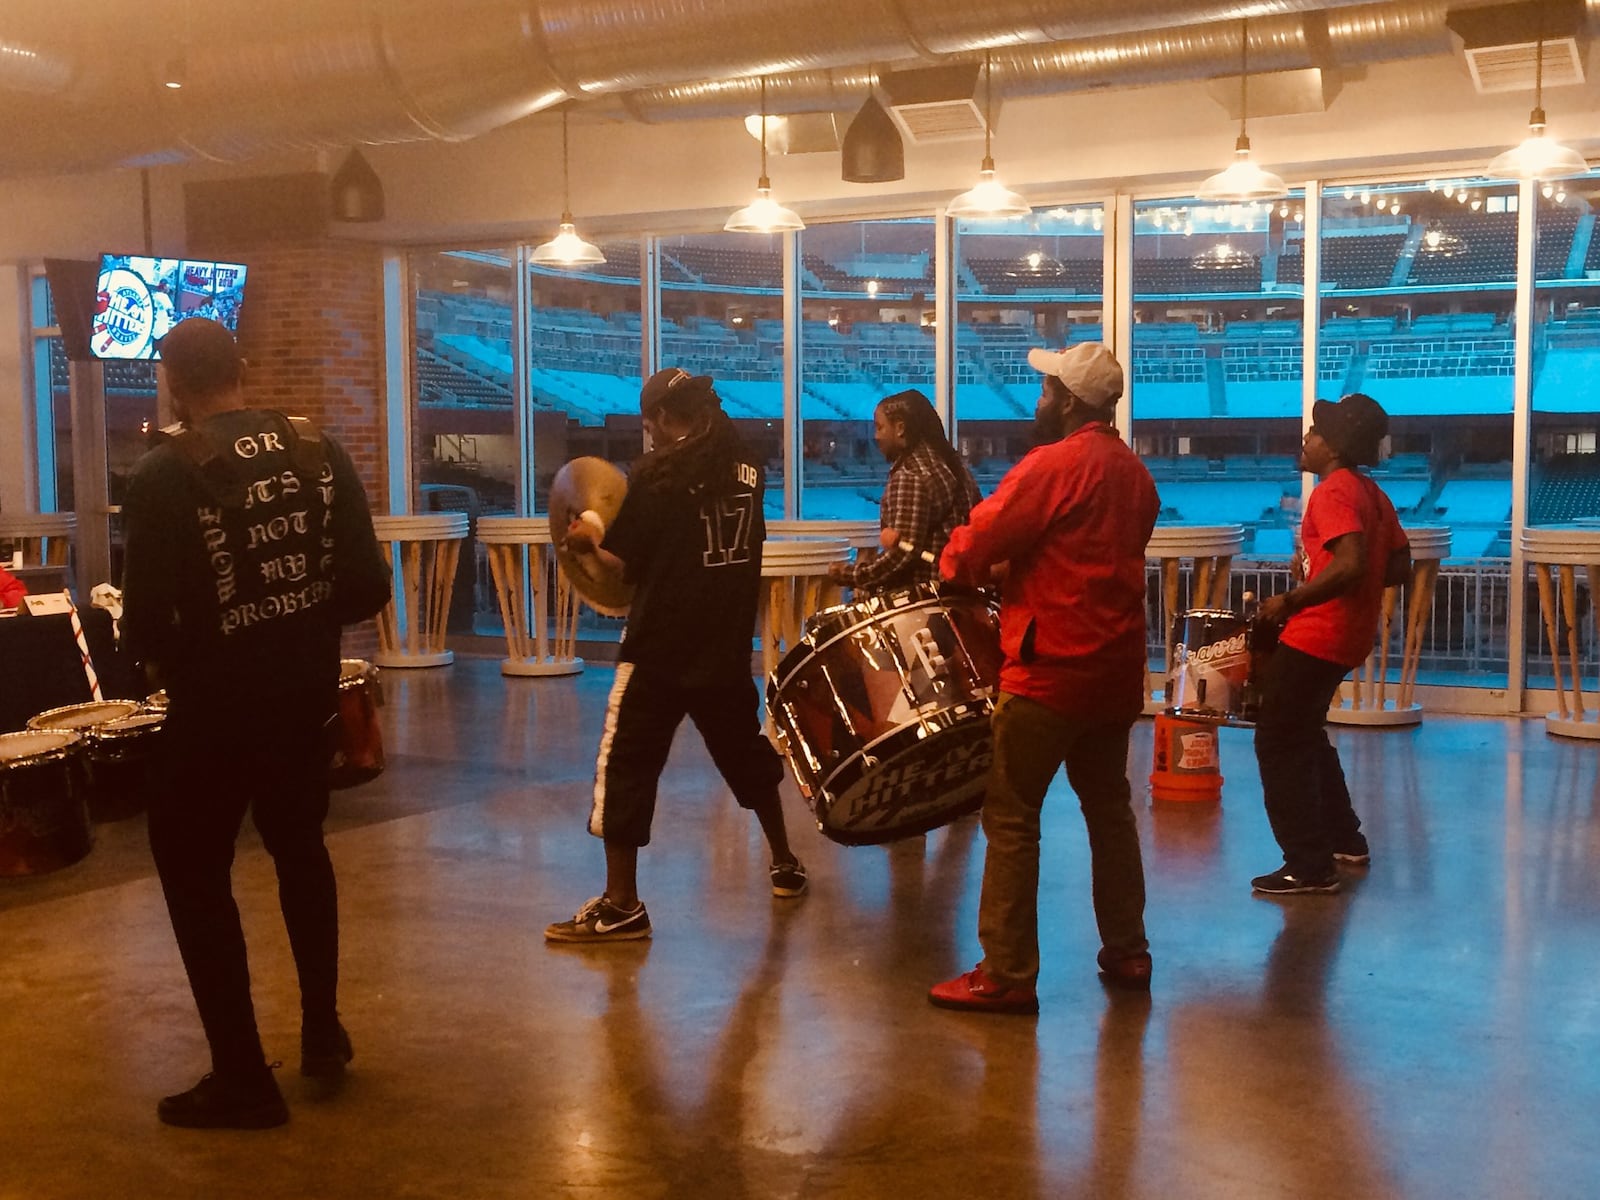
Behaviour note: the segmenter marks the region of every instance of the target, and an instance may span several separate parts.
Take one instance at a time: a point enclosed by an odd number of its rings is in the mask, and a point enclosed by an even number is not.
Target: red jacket
[[[25,585],[2,567],[0,567],[0,608],[14,608],[20,606],[23,598],[28,594]]]
[[[992,564],[1011,563],[1002,596],[1002,691],[1031,698],[1069,716],[1130,721],[1142,710],[1147,657],[1145,641],[1145,549],[1160,508],[1156,488],[1143,464],[1106,424],[1095,422],[1080,428],[1062,440],[1030,451],[1004,478],[993,495],[974,509],[969,523],[956,530],[940,561],[944,577],[978,585],[987,581]]]

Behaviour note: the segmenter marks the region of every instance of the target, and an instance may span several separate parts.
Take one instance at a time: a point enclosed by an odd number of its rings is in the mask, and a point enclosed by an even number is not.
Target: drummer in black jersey
[[[328,810],[329,745],[324,732],[337,707],[341,625],[372,616],[389,599],[390,573],[376,542],[364,492],[347,453],[336,441],[280,413],[247,407],[244,363],[230,332],[214,320],[192,317],[177,324],[161,344],[164,378],[182,426],[173,426],[133,470],[123,514],[126,543],[123,651],[148,668],[170,695],[163,735],[165,767],[149,808],[149,839],[174,931],[211,1051],[212,1069],[195,1087],[159,1102],[160,1120],[187,1127],[254,1128],[282,1124],[289,1114],[263,1054],[252,1005],[245,943],[229,880],[237,834],[248,809],[277,870],[280,904],[298,974],[302,1006],[301,1073],[327,1087],[339,1082],[353,1051],[336,1009],[338,942],[336,882],[321,828]]]
[[[671,367],[650,377],[641,391],[641,412],[653,449],[634,466],[623,505],[598,546],[599,532],[580,518],[566,532],[568,550],[596,555],[601,570],[619,573],[635,586],[597,760],[589,832],[605,842],[606,891],[585,903],[573,917],[546,927],[548,941],[592,943],[648,938],[652,925],[637,892],[637,850],[649,842],[659,779],[678,726],[686,715],[694,722],[715,764],[740,805],[755,812],[771,848],[771,890],[777,897],[798,897],[807,889],[807,873],[789,846],[779,796],[782,762],[761,731],[751,660],[765,530],[763,507],[764,473],[722,409],[711,379]]]
[[[879,402],[874,413],[874,434],[879,450],[892,465],[880,506],[881,551],[876,557],[852,564],[838,563],[829,566],[830,579],[862,593],[882,592],[919,583],[939,583],[938,561],[954,530],[967,522],[972,507],[982,499],[976,483],[948,437],[933,405],[923,393],[913,389],[892,394]]]

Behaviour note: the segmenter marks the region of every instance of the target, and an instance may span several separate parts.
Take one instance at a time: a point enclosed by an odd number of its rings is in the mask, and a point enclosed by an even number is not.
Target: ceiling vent
[[[1537,41],[1528,43],[1465,49],[1465,57],[1477,91],[1483,94],[1534,90],[1535,85]],[[1543,42],[1543,85],[1548,89],[1584,83],[1583,56],[1576,37],[1567,36]]]
[[[880,89],[894,122],[913,144],[974,140],[983,138],[985,130],[983,111],[978,102],[978,83],[981,67],[976,63],[962,63],[949,66],[884,73],[879,79]]]
[[[1452,11],[1445,22],[1461,40],[1463,53],[1476,90],[1482,94],[1534,91],[1539,45],[1542,38],[1543,84],[1548,89],[1584,83],[1584,55],[1587,48],[1585,13],[1582,0],[1538,0],[1534,3],[1506,4]]]

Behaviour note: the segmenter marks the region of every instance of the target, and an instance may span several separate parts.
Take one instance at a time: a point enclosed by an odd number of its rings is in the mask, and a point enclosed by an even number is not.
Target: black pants
[[[687,687],[640,664],[620,663],[610,697],[597,761],[593,805],[588,826],[591,833],[611,842],[641,847],[649,843],[659,779],[677,729],[686,715],[694,722],[713,761],[740,805],[750,810],[777,801],[783,763],[761,730],[757,692],[749,674],[741,671],[707,686]]]
[[[1322,878],[1333,872],[1333,851],[1360,844],[1360,821],[1354,812],[1339,758],[1325,731],[1327,713],[1333,697],[1350,668],[1303,653],[1280,643],[1270,658],[1263,682],[1261,712],[1255,730],[1255,744],[1267,814],[1289,872],[1305,878]]]
[[[218,1074],[232,1076],[260,1073],[265,1065],[252,1003],[245,942],[231,887],[235,840],[248,809],[277,870],[280,904],[298,973],[305,1029],[324,1030],[336,1020],[338,933],[336,882],[321,828],[328,812],[328,752],[324,726],[337,698],[330,692],[291,697],[281,705],[244,714],[186,709],[176,697],[164,730],[164,778],[149,814],[150,841],[174,931]]]

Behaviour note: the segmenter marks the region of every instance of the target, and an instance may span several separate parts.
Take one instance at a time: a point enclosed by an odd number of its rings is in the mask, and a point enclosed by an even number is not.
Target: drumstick
[[[1575,582],[1576,571],[1572,565],[1563,565],[1559,568],[1562,603],[1568,627],[1568,639],[1570,674],[1573,692],[1574,716],[1581,721],[1584,713],[1581,682],[1582,670],[1579,647]]]
[[[1560,665],[1560,643],[1557,631],[1557,622],[1554,596],[1549,566],[1542,563],[1535,563],[1535,570],[1545,628],[1552,652],[1552,662],[1559,717],[1564,720],[1569,716]]]
[[[1376,699],[1376,706],[1380,711],[1385,707],[1386,699],[1385,693],[1388,667],[1390,629],[1395,608],[1399,593],[1399,587],[1387,587],[1384,592],[1380,627],[1379,666]]]
[[[71,629],[78,647],[82,664],[93,701],[100,701],[104,699],[102,688],[93,665],[89,648],[78,610],[73,601],[69,590],[63,590],[62,594],[66,601]]]

